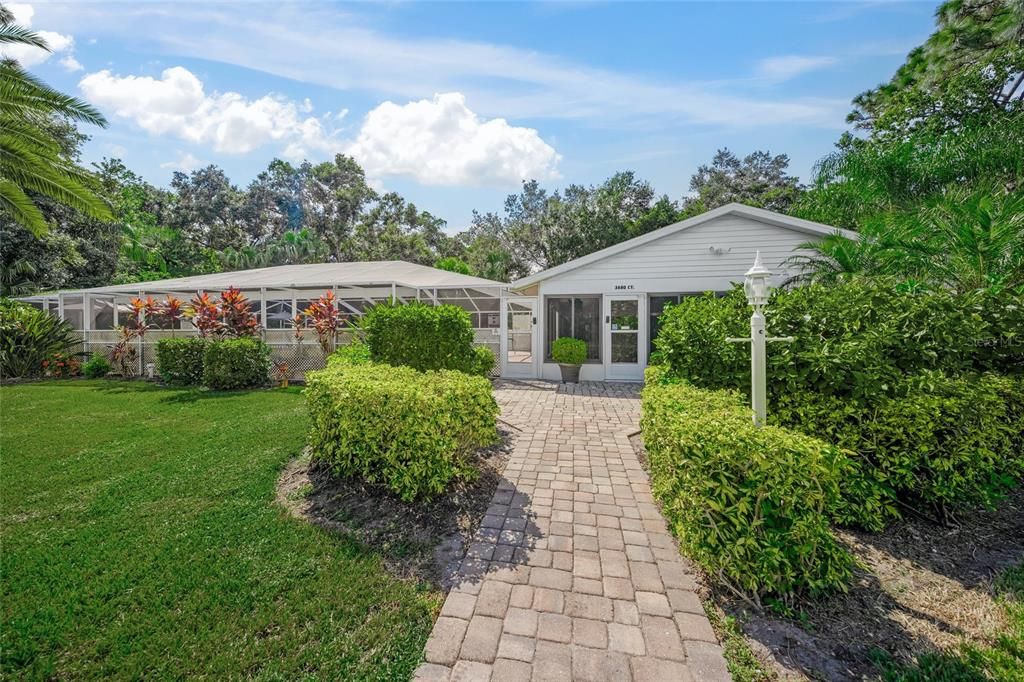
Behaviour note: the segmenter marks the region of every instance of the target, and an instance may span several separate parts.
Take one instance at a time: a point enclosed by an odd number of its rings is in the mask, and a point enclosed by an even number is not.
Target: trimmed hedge
[[[991,371],[1012,374],[1024,355],[1024,296],[1010,292],[957,294],[947,291],[906,291],[891,283],[858,280],[838,285],[814,285],[776,292],[765,311],[768,336],[795,336],[793,344],[772,344],[768,357],[771,398],[807,390],[857,399],[894,394],[895,385],[906,375],[936,369],[951,374]],[[663,314],[655,343],[659,358],[671,367],[673,374],[707,388],[750,387],[749,349],[746,345],[726,343],[726,336],[748,337],[750,311],[741,288],[735,288],[725,296],[686,297]]]
[[[1019,453],[1015,455],[1013,414],[1018,414],[1020,382],[977,373],[994,369],[1011,374],[1021,367],[1024,299],[1018,293],[910,291],[879,281],[855,281],[833,286],[811,286],[776,293],[766,311],[769,335],[795,336],[794,344],[772,344],[768,354],[769,421],[820,438],[850,451],[851,474],[843,479],[843,500],[833,511],[836,521],[878,530],[900,515],[900,504],[947,516],[960,509],[994,504],[1022,475]],[[740,289],[721,297],[692,297],[665,311],[656,343],[659,357],[671,375],[705,388],[750,388],[749,347],[725,342],[727,336],[748,336],[750,310]]]
[[[453,480],[473,478],[477,472],[467,456],[475,449],[498,442],[496,423],[498,409],[488,380],[461,372],[448,370],[421,372],[411,368],[374,363],[356,364],[335,355],[327,369],[308,373],[305,393],[311,421],[309,442],[313,458],[324,463],[337,475],[357,478],[385,486],[406,501],[434,496],[443,492]]]
[[[814,438],[775,427],[756,428],[740,393],[703,390],[681,381],[671,381],[661,367],[650,367],[643,392],[641,426],[650,466],[653,489],[685,553],[721,579],[751,597],[797,593],[818,594],[845,588],[851,576],[852,558],[831,533],[827,513],[839,500],[839,481],[849,465],[840,449]]]
[[[843,501],[834,511],[836,521],[880,531],[890,520],[900,517],[899,503],[948,518],[959,510],[981,507],[991,508],[1024,477],[1024,380],[991,374],[950,377],[940,372],[924,372],[900,380],[893,389],[896,396],[871,403],[845,402],[834,398],[820,401],[787,397],[773,410],[779,423],[797,423],[802,431],[858,453],[851,460],[853,467],[842,483]]]
[[[407,366],[422,371],[447,369],[475,374],[479,368],[479,361],[473,345],[474,332],[469,314],[462,308],[452,305],[431,306],[416,302],[407,304],[379,304],[368,310],[360,323],[373,361],[398,366]]]
[[[169,384],[185,386],[199,385],[203,382],[204,370],[204,359],[207,347],[210,342],[200,337],[184,337],[159,340],[156,347],[157,361],[157,370],[163,381]]]
[[[219,341],[208,344],[204,352],[203,365],[203,383],[212,390],[231,390],[266,386],[269,382],[269,375],[271,367],[269,346],[261,340],[253,338],[239,338]]]

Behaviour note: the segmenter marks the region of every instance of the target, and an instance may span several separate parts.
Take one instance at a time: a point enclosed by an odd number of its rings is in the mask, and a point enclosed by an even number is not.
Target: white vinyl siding
[[[755,252],[760,250],[763,262],[776,273],[776,285],[787,276],[781,264],[794,254],[797,246],[815,238],[808,234],[758,221],[744,216],[729,214],[672,234],[545,280],[541,286],[545,295],[593,293],[693,292],[729,290],[732,282],[742,282],[744,274],[754,260]]]

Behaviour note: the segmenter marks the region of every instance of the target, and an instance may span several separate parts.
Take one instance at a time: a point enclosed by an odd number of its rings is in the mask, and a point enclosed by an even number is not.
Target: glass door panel
[[[643,301],[637,296],[607,296],[605,300],[605,342],[607,346],[605,353],[605,375],[608,380],[642,381],[645,358],[645,350],[642,346],[644,336],[641,328],[645,325]]]
[[[518,299],[505,299],[504,304],[504,319],[505,327],[502,342],[503,376],[533,378],[536,372],[537,346],[535,336],[536,320],[536,299],[523,297]]]
[[[610,306],[611,363],[638,363],[639,334],[638,327],[638,299],[611,299]]]

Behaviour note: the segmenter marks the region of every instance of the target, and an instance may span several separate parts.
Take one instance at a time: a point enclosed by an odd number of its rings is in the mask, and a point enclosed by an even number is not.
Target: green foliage
[[[460,258],[450,256],[438,260],[434,265],[434,267],[444,270],[457,273],[469,275],[470,273],[470,266]]]
[[[775,292],[766,312],[768,335],[796,337],[793,343],[772,345],[768,354],[770,400],[807,391],[849,399],[891,395],[900,377],[935,368],[954,374],[972,371],[1010,372],[1024,352],[1020,337],[1024,294],[1007,291],[955,293],[942,289],[911,289],[883,280],[854,280],[834,286],[813,285]],[[750,380],[749,351],[744,345],[727,343],[724,338],[748,336],[750,312],[741,289],[736,288],[724,296],[686,297],[663,313],[656,349],[675,374],[707,388],[747,388]]]
[[[352,365],[358,365],[367,364],[371,362],[370,348],[363,342],[357,339],[349,343],[340,347],[327,358],[327,367],[333,367],[336,363]]]
[[[82,373],[85,377],[93,379],[102,378],[111,372],[112,367],[109,361],[105,355],[98,352],[94,352],[88,361],[83,364],[81,368]]]
[[[474,361],[470,373],[484,377],[489,377],[496,364],[496,358],[493,352],[488,346],[473,346]]]
[[[0,60],[0,189],[0,207],[17,222],[38,237],[44,235],[49,228],[42,212],[33,200],[31,194],[48,197],[94,218],[103,220],[111,217],[109,208],[97,195],[89,174],[74,164],[63,152],[59,135],[55,135],[53,121],[59,118],[105,126],[106,121],[97,109],[82,101],[56,91],[26,71],[12,57]],[[15,25],[13,15],[3,8],[0,12],[0,43],[33,46],[49,50],[44,38],[38,34]]]
[[[853,558],[838,544],[829,527],[828,513],[839,502],[839,480],[848,467],[842,451],[817,439],[772,426],[755,428],[739,393],[699,389],[684,382],[669,380],[664,367],[649,367],[642,396],[641,427],[650,462],[653,492],[660,500],[684,552],[731,586],[756,599],[766,595],[817,594],[844,589],[851,576]]]
[[[839,523],[879,530],[900,515],[900,504],[931,514],[934,510],[947,519],[959,511],[992,506],[1024,476],[1024,455],[1021,451],[1024,386],[1020,380],[992,375],[952,377],[936,371],[924,371],[896,381],[891,395],[857,400],[814,394],[782,396],[772,408],[772,420],[833,443],[849,451],[851,467],[842,483],[843,501],[832,512]]]
[[[789,158],[786,154],[772,155],[766,151],[756,151],[741,159],[727,149],[718,149],[710,165],[701,165],[690,179],[691,196],[684,200],[680,218],[688,218],[733,202],[741,203],[779,212],[786,212],[803,190],[797,177],[788,174]]]
[[[1010,444],[1016,441],[1011,427],[1021,413],[1020,382],[975,374],[988,371],[1011,373],[1021,368],[1020,319],[1021,296],[1005,292],[975,291],[960,295],[946,290],[910,290],[879,281],[853,281],[834,286],[813,285],[776,293],[766,313],[769,336],[795,336],[795,343],[772,345],[768,354],[769,417],[772,422],[822,439],[848,450],[851,469],[842,481],[843,503],[832,510],[838,521],[878,529],[899,515],[899,503],[947,515],[971,506],[992,504],[1023,472]],[[749,348],[724,342],[727,336],[745,336],[749,311],[738,288],[725,297],[689,297],[664,313],[656,346],[669,373],[705,388],[736,388],[750,390]]]
[[[894,277],[967,291],[980,288],[1024,287],[1024,192],[1007,193],[987,185],[975,190],[952,189],[922,203],[909,212],[894,212],[861,221],[859,238],[851,239],[838,235],[800,245],[807,254],[794,255],[788,261],[801,271],[794,281],[832,282],[854,274]]]
[[[307,374],[306,398],[311,421],[310,444],[313,457],[327,465],[337,475],[354,477],[385,486],[406,501],[439,495],[453,480],[471,478],[477,475],[469,456],[476,448],[497,443],[496,419],[498,410],[487,379],[449,370],[420,372],[412,368],[373,363],[365,364],[347,363],[339,357],[326,369]]]
[[[204,362],[208,341],[201,337],[183,337],[181,338],[162,339],[157,342],[156,352],[157,356],[157,372],[165,382],[172,385],[189,386],[198,386],[203,382],[204,370]]]
[[[0,299],[0,378],[35,377],[43,374],[44,362],[49,363],[56,354],[67,354],[81,342],[69,324],[59,320],[54,316],[26,304],[8,299]]]
[[[205,349],[203,365],[203,384],[213,390],[232,390],[246,388],[262,387],[268,384],[271,366],[269,346],[259,339],[245,337],[211,342]]]
[[[374,362],[408,366],[421,371],[447,369],[472,373],[477,369],[478,359],[473,345],[474,332],[469,314],[461,307],[450,305],[431,306],[420,303],[403,304],[378,304],[367,311],[360,323]]]
[[[478,274],[489,272],[494,279],[525,277],[531,270],[549,268],[677,221],[679,209],[667,196],[658,197],[652,186],[629,171],[616,173],[597,186],[570,185],[561,191],[548,192],[535,180],[524,181],[520,192],[506,197],[503,216],[492,213],[474,213],[471,229],[459,236],[467,245],[467,257]]]
[[[580,365],[586,360],[587,354],[587,350],[586,343],[582,340],[570,337],[561,337],[552,342],[551,349],[552,359],[561,364],[570,365]]]

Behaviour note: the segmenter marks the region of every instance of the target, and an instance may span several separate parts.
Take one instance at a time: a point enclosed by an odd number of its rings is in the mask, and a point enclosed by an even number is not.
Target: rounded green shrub
[[[73,353],[82,342],[70,325],[43,311],[26,304],[8,299],[0,299],[0,378],[37,377],[43,374],[44,362],[49,362],[56,356],[65,356]]]
[[[587,359],[587,348],[586,343],[582,340],[569,337],[561,337],[552,342],[551,351],[552,359],[559,364],[572,365],[581,365]]]
[[[203,381],[205,352],[209,343],[206,339],[199,337],[182,337],[159,340],[156,347],[157,361],[157,370],[163,381],[171,385],[188,386],[200,385]]]
[[[102,378],[109,374],[112,368],[111,364],[105,355],[98,352],[94,352],[88,361],[83,364],[81,370],[83,375],[88,378]]]
[[[815,438],[772,426],[757,428],[743,398],[736,392],[710,391],[667,377],[661,367],[649,367],[642,396],[641,428],[651,470],[652,490],[663,504],[663,510],[685,553],[718,578],[755,599],[769,595],[816,594],[845,589],[852,574],[853,558],[837,541],[830,528],[828,512],[839,502],[839,481],[847,470],[847,460],[840,449]]]
[[[406,501],[439,495],[455,480],[472,478],[477,473],[468,456],[477,448],[498,442],[496,422],[498,411],[490,382],[483,377],[447,370],[420,372],[412,368],[375,363],[353,363],[336,356],[327,369],[308,373],[305,393],[311,421],[309,443],[313,459],[325,464],[337,475],[357,478],[386,487]]]
[[[266,386],[269,382],[269,378],[271,366],[269,346],[260,339],[250,338],[239,338],[210,342],[205,349],[203,367],[203,383],[212,390],[231,390]]]

